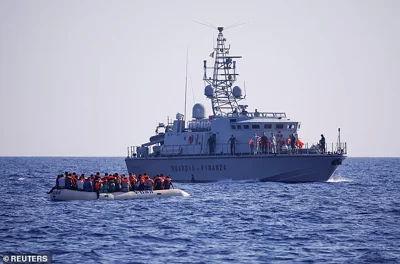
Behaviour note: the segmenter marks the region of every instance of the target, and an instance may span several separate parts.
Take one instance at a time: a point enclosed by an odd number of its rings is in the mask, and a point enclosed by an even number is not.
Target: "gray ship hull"
[[[316,182],[327,181],[346,157],[345,155],[335,154],[297,155],[282,154],[278,155],[259,155],[237,156],[228,155],[214,156],[157,157],[145,158],[126,158],[125,161],[127,166],[128,172],[138,174],[146,173],[152,176],[161,173],[165,175],[170,175],[174,182],[209,182],[225,180],[245,180],[258,179],[262,181],[287,182]]]

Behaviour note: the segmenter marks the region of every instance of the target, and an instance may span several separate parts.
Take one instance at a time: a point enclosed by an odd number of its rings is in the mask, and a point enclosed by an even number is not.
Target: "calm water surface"
[[[172,197],[161,199],[118,201],[79,201],[57,202],[50,201],[45,193],[54,185],[56,175],[68,171],[89,174],[97,171],[127,173],[123,158],[38,158],[32,157],[16,158],[0,158],[2,192],[0,206],[0,255],[20,253],[53,253],[53,263],[225,263],[229,262],[246,263],[400,263],[400,158],[348,158],[329,182],[296,184],[266,183],[255,181],[227,181],[203,184],[176,183],[175,186],[190,193],[191,197]]]

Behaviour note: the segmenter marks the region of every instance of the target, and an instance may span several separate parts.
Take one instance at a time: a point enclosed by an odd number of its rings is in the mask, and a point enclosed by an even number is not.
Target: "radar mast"
[[[204,74],[203,79],[207,85],[205,88],[205,94],[212,102],[213,115],[218,116],[225,116],[229,114],[233,114],[238,113],[238,110],[245,111],[245,106],[239,105],[238,102],[243,99],[241,88],[238,86],[233,86],[237,79],[238,73],[236,73],[236,63],[235,59],[241,58],[241,56],[232,56],[229,54],[230,50],[230,44],[227,48],[225,44],[226,40],[223,35],[224,27],[218,27],[218,32],[217,45],[213,52],[209,55],[214,59],[214,67],[207,67],[207,60],[204,61]],[[212,71],[212,77],[207,75],[207,73]]]

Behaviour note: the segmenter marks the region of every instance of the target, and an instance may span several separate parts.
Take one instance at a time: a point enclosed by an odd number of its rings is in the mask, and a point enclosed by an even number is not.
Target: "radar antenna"
[[[213,115],[224,116],[230,114],[235,113],[239,110],[244,110],[240,108],[238,102],[243,99],[241,88],[238,86],[233,86],[237,79],[238,74],[236,71],[236,61],[233,59],[238,59],[242,56],[234,56],[230,55],[230,44],[227,48],[225,44],[226,40],[223,35],[224,27],[218,27],[218,35],[216,48],[214,50],[210,55],[210,57],[214,58],[214,67],[207,67],[207,60],[204,61],[204,74],[203,79],[206,83],[205,94],[212,102]],[[207,72],[212,72],[212,77],[207,75]],[[233,25],[230,27],[237,26],[239,25]]]

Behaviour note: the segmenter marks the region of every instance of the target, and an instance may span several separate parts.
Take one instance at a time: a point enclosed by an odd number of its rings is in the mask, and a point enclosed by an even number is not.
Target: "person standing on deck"
[[[230,146],[231,154],[234,155],[235,153],[235,144],[238,143],[237,139],[233,136],[235,135],[231,135],[231,137],[228,141],[229,144],[230,142]]]
[[[326,150],[325,149],[326,141],[325,143],[325,138],[323,134],[321,134],[321,138],[319,142],[320,146],[320,151],[321,149],[322,154],[324,154]]]
[[[290,136],[290,137],[291,153],[295,153],[296,149],[297,141],[297,137],[296,139],[295,133],[292,133]]]
[[[265,132],[264,132],[262,137],[261,138],[261,143],[262,153],[264,154],[268,153],[267,152],[268,138],[267,137]]]
[[[254,154],[254,141],[251,137],[248,142],[249,144],[250,150],[250,154]]]
[[[272,153],[276,154],[276,145],[277,143],[276,138],[274,134],[275,133],[271,133],[270,141]]]

